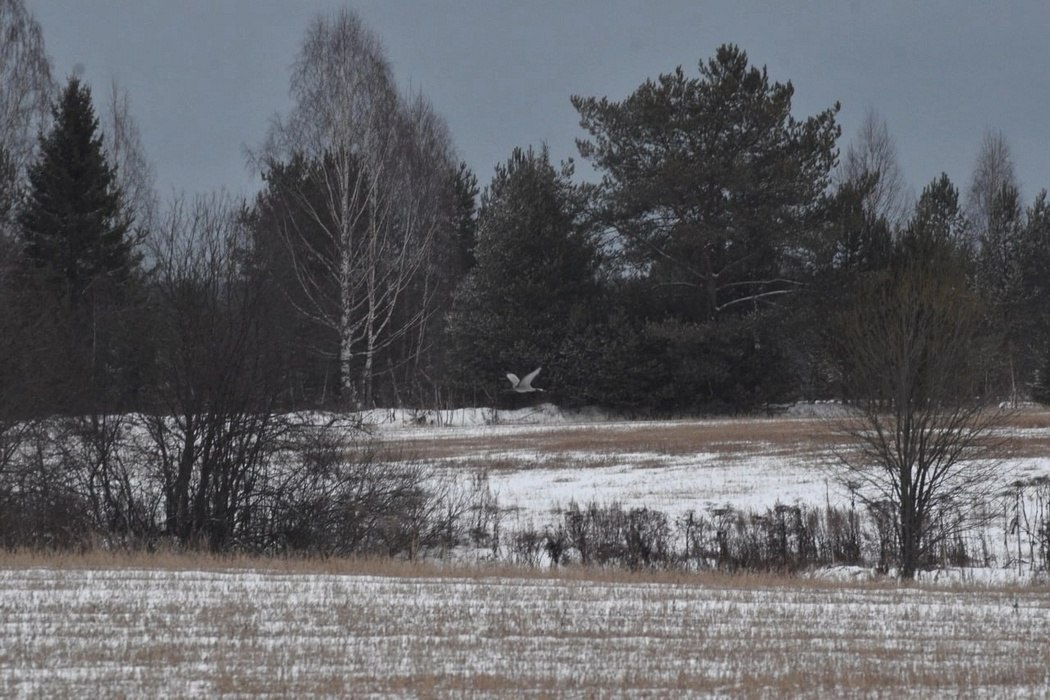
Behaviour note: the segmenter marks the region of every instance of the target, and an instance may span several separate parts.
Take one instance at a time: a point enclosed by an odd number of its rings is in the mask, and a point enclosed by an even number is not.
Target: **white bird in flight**
[[[542,392],[544,389],[533,387],[531,383],[543,368],[540,367],[525,375],[525,377],[519,380],[518,376],[513,373],[507,373],[507,377],[511,384],[511,390],[518,393]]]

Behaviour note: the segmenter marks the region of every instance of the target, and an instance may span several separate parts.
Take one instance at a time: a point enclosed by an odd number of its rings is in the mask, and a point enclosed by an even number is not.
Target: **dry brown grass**
[[[979,584],[949,580],[901,582],[889,577],[845,579],[746,571],[730,572],[709,570],[657,569],[628,570],[620,566],[596,566],[526,567],[501,561],[459,561],[427,559],[284,557],[170,551],[148,552],[99,549],[85,552],[0,551],[0,570],[115,571],[119,570],[222,573],[255,572],[282,575],[369,576],[411,579],[421,578],[474,580],[505,579],[555,581],[569,583],[642,584],[665,584],[739,590],[796,589],[853,590],[909,589],[935,591],[974,590],[1012,592],[1032,590],[1034,584],[1019,582]]]
[[[404,459],[488,459],[498,467],[512,468],[521,462],[510,456],[514,452],[543,455],[548,461],[559,455],[592,454],[597,458],[602,455],[649,453],[672,456],[706,453],[733,455],[741,452],[769,454],[808,454],[824,451],[838,440],[827,422],[817,419],[781,419],[704,420],[667,422],[601,423],[543,428],[524,426],[518,431],[511,429],[485,434],[446,437],[436,430],[432,437],[390,444],[389,453]]]
[[[482,466],[495,471],[558,466],[573,468],[606,466],[619,455],[652,454],[671,457],[695,454],[715,454],[730,458],[751,454],[803,458],[825,454],[834,448],[848,446],[835,419],[807,418],[748,418],[730,419],[581,424],[568,426],[501,426],[501,430],[487,434],[483,431],[466,436],[436,430],[427,437],[387,444],[387,459],[449,460],[467,466]],[[1030,457],[1050,454],[1050,409],[1026,408],[1007,413],[1001,426],[1008,434],[1004,446],[1009,456]]]

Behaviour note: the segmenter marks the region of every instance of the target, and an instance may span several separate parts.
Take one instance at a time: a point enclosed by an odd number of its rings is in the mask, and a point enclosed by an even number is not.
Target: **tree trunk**
[[[899,579],[909,581],[914,579],[919,565],[920,553],[921,525],[920,520],[911,503],[902,503],[900,515],[900,527]]]

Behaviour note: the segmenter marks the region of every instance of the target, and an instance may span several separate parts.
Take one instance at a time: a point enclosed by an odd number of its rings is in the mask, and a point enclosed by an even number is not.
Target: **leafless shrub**
[[[514,532],[510,539],[510,552],[512,560],[516,563],[531,567],[538,565],[540,560],[540,555],[545,549],[546,540],[545,535],[540,532],[530,523],[525,527]]]
[[[1005,556],[1002,566],[1015,568],[1020,572],[1025,570],[1044,571],[1050,570],[1050,479],[1043,476],[1032,479],[1015,481],[999,498],[998,509],[1002,516],[1001,526]]]
[[[552,567],[557,567],[563,562],[563,558],[569,545],[569,535],[562,523],[555,526],[550,526],[545,529],[544,536],[544,549],[550,560]]]
[[[500,534],[503,516],[499,503],[498,495],[492,492],[490,484],[488,471],[484,469],[478,469],[472,475],[469,497],[471,514],[470,535],[475,545],[490,547],[494,556],[499,555],[500,539]]]
[[[632,569],[648,568],[667,565],[671,561],[670,528],[667,517],[664,513],[646,508],[636,508],[625,511],[617,502],[607,506],[592,503],[583,509],[573,500],[564,515],[565,528],[571,547],[576,550],[583,564],[617,564]]]
[[[284,348],[266,341],[274,334],[267,308],[267,279],[244,263],[247,241],[234,204],[221,196],[174,203],[153,241],[152,254],[156,264],[152,288],[156,310],[153,331],[156,340],[155,375],[150,410],[142,418],[150,443],[143,456],[163,485],[165,520],[162,532],[183,546],[206,546],[216,551],[253,544],[242,539],[253,534],[254,505],[261,479],[291,426],[278,410],[285,362]]]
[[[63,437],[56,445],[66,470],[73,475],[79,492],[90,506],[93,530],[113,543],[135,549],[148,544],[157,537],[156,516],[159,509],[159,495],[147,488],[142,470],[132,463],[136,454],[128,434],[134,429],[134,417],[127,415],[106,415],[102,414],[59,419]]]
[[[0,489],[0,540],[5,548],[66,549],[83,548],[91,544],[95,532],[89,504],[76,487],[75,474],[68,468],[56,446],[64,439],[56,433],[61,427],[40,420],[26,427],[18,452],[8,463]]]
[[[359,555],[405,556],[413,558],[422,552],[448,548],[460,542],[467,503],[449,479],[444,479],[432,468],[422,462],[404,462],[381,458],[374,443],[361,434],[332,421],[300,430],[292,459],[297,466],[280,479],[273,480],[267,495],[268,528],[274,551],[313,553],[324,557]]]

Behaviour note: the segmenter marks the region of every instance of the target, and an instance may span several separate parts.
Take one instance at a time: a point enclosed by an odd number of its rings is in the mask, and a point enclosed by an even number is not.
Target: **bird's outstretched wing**
[[[516,388],[521,383],[517,375],[513,373],[507,373],[506,376],[510,382],[512,386],[512,388]],[[525,378],[528,380],[528,377]]]
[[[531,388],[531,383],[536,376],[540,373],[542,367],[539,367],[534,370],[526,375],[521,381],[521,386],[524,388]]]

